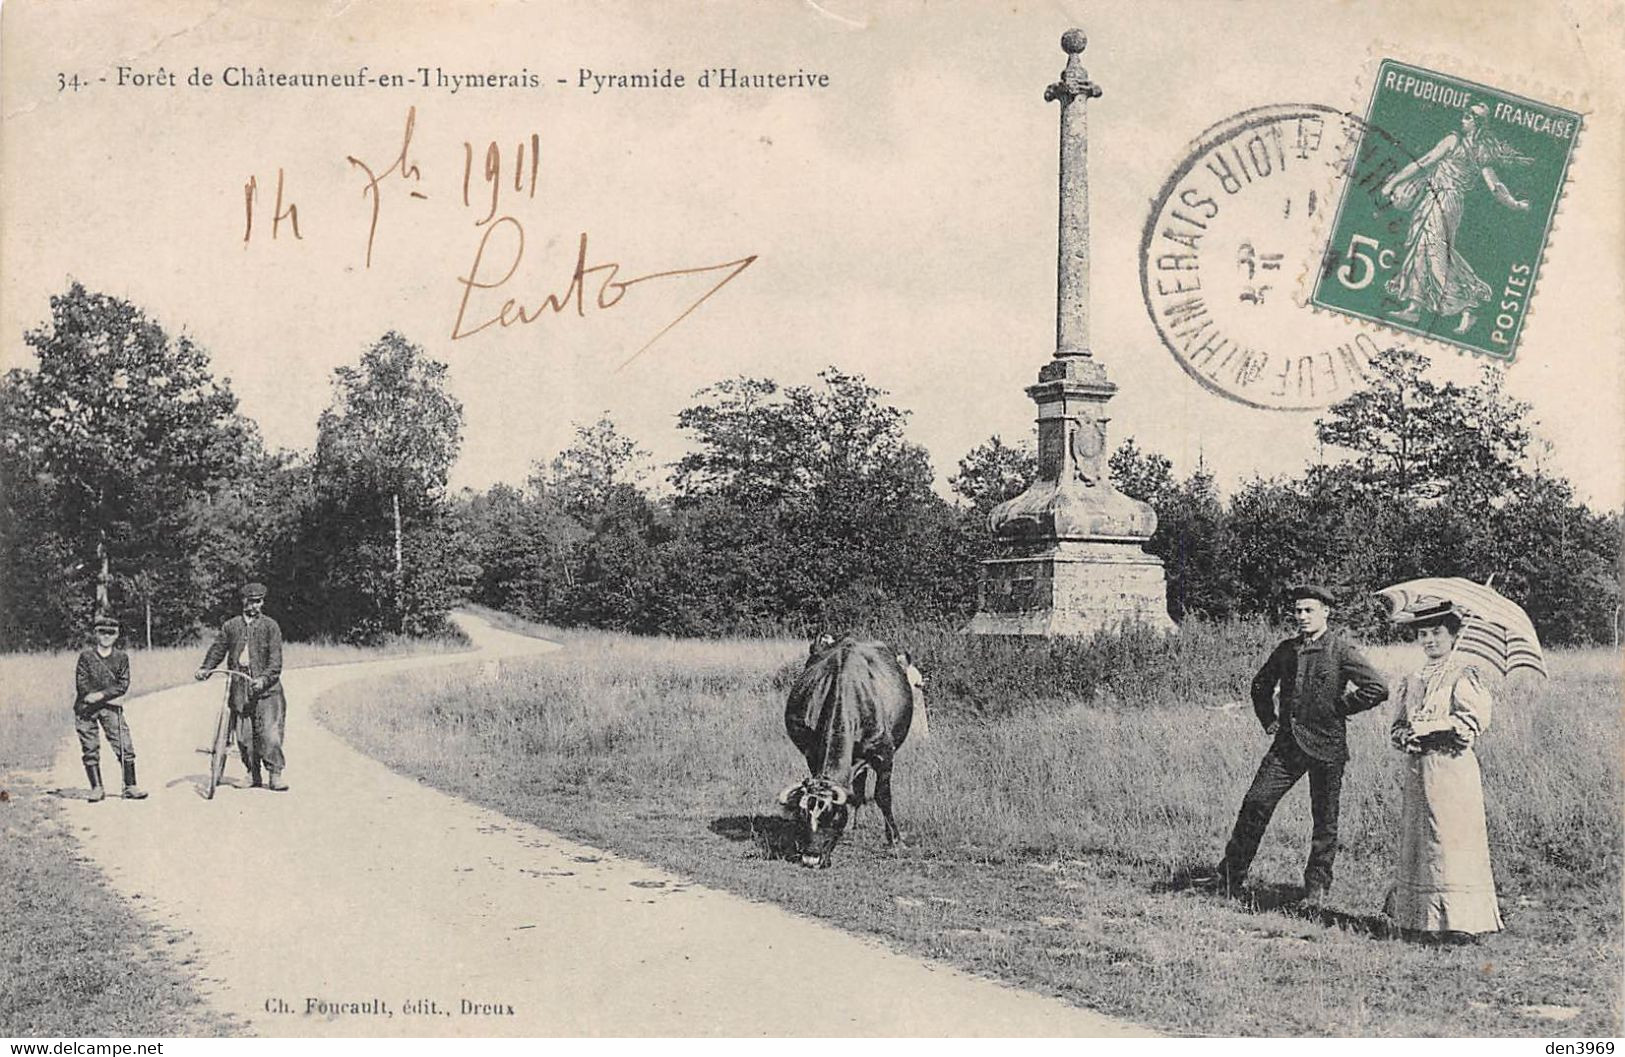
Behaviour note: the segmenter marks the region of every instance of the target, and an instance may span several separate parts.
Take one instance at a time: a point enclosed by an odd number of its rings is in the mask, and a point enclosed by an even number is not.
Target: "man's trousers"
[[[1310,854],[1304,876],[1306,887],[1330,888],[1336,851],[1340,794],[1345,761],[1321,761],[1304,753],[1288,733],[1281,733],[1263,758],[1243,802],[1231,837],[1227,845],[1221,870],[1233,886],[1244,882],[1265,831],[1278,803],[1305,773],[1309,774],[1313,829]]]
[[[122,706],[103,705],[85,714],[76,708],[74,725],[81,745],[83,762],[87,764],[98,764],[100,757],[100,742],[98,727],[106,734],[107,740],[121,764],[136,759],[132,736],[125,720]]]
[[[273,772],[280,772],[284,767],[283,741],[287,701],[281,691],[276,691],[248,704],[246,711],[237,715],[237,738],[243,762],[251,773],[257,772],[261,762]]]

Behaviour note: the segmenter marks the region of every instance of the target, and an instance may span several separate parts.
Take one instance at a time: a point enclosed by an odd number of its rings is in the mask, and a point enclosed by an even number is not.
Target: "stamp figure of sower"
[[[1476,82],[1389,59],[1381,62],[1331,232],[1311,299],[1316,306],[1506,360],[1514,359],[1581,126],[1581,114]]]
[[[1460,315],[1454,331],[1461,335],[1472,329],[1475,309],[1489,301],[1494,293],[1457,248],[1457,235],[1468,196],[1481,181],[1499,204],[1522,213],[1530,210],[1529,200],[1515,198],[1497,173],[1496,164],[1528,165],[1533,161],[1483,130],[1489,107],[1479,102],[1462,111],[1460,130],[1446,134],[1424,156],[1410,162],[1383,183],[1379,193],[1391,199],[1395,207],[1412,215],[1397,273],[1385,283],[1386,291],[1406,304],[1392,316],[1395,320],[1411,323],[1419,321],[1424,310],[1443,316]]]

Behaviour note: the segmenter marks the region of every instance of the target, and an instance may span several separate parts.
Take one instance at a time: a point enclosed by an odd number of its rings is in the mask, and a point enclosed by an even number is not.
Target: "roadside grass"
[[[198,993],[191,960],[175,931],[146,923],[105,881],[79,847],[64,817],[62,805],[30,772],[46,768],[72,731],[71,703],[76,651],[0,655],[0,967],[0,1035],[18,1037],[217,1037],[246,1034],[243,1024],[214,1012]],[[132,697],[188,681],[204,654],[201,645],[131,651]],[[397,641],[372,650],[331,643],[288,643],[284,666],[291,668],[364,660],[397,653],[466,648],[459,643]],[[139,748],[140,724],[133,722]]]
[[[1323,914],[1293,907],[1311,827],[1304,785],[1282,802],[1255,867],[1252,906],[1194,893],[1182,878],[1217,858],[1266,741],[1245,701],[1247,677],[1274,637],[1267,628],[1191,627],[1177,641],[1015,642],[916,629],[893,637],[923,662],[931,733],[898,754],[895,797],[907,847],[887,851],[873,808],[836,851],[832,870],[807,871],[782,857],[790,834],[772,799],[806,770],[781,728],[784,691],[805,654],[804,642],[781,640],[678,641],[570,631],[565,651],[505,665],[496,682],[475,686],[450,671],[403,674],[387,694],[337,695],[317,704],[327,721],[357,745],[401,770],[517,817],[922,954],[1170,1032],[1259,1035],[1617,1035],[1620,1029],[1622,776],[1619,655],[1605,650],[1552,652],[1550,682],[1517,677],[1497,695],[1492,729],[1480,744],[1494,863],[1508,930],[1473,947],[1444,947],[1384,939],[1376,915],[1390,876],[1400,801],[1387,706],[1352,720],[1337,883]],[[1389,675],[1420,663],[1415,646],[1370,651]]]

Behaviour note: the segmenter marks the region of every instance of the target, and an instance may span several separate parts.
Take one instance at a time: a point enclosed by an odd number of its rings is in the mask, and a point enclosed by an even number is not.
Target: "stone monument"
[[[1009,544],[1014,556],[982,562],[978,612],[967,630],[972,634],[1083,635],[1132,621],[1169,629],[1163,562],[1142,550],[1157,524],[1153,508],[1116,490],[1109,478],[1106,404],[1118,390],[1089,347],[1089,237],[1086,104],[1102,90],[1089,80],[1080,60],[1087,36],[1072,28],[1060,40],[1068,59],[1060,81],[1046,89],[1045,101],[1061,101],[1057,342],[1054,354],[1027,392],[1038,407],[1038,478],[1025,492],[995,508],[989,520],[996,539]]]

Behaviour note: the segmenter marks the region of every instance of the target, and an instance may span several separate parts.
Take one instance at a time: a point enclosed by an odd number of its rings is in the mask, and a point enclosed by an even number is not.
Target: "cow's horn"
[[[788,806],[793,796],[803,788],[803,783],[799,783],[788,787],[781,792],[778,797],[778,803],[782,806]]]
[[[848,793],[846,789],[839,784],[831,783],[831,792],[834,804],[846,804],[848,797]]]

